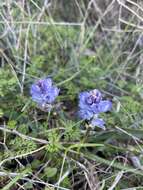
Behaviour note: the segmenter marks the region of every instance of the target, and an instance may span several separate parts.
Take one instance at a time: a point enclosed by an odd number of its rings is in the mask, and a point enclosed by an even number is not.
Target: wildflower
[[[54,86],[52,80],[49,78],[45,78],[47,79],[41,79],[36,82],[36,83],[31,86],[30,93],[32,97],[33,101],[37,102],[39,106],[44,107],[47,105],[51,105],[59,94],[59,90],[60,91],[55,85]]]
[[[102,100],[102,95],[100,91],[96,89],[93,90],[80,93],[79,98],[79,114],[80,118],[86,120],[90,121],[92,126],[97,126],[103,128],[105,123],[103,120],[104,119],[99,119],[98,116],[100,113],[110,111],[112,107],[112,103],[110,101],[106,100]]]

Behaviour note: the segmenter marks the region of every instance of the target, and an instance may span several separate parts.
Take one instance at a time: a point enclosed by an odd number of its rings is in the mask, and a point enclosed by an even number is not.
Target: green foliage
[[[64,178],[64,179],[61,184],[61,186],[65,187],[66,188],[70,187],[71,185],[70,181],[68,177]]]
[[[19,137],[14,138],[16,139],[11,140],[9,144],[10,144],[11,148],[12,151],[17,155],[24,154],[30,152],[34,150],[36,150],[37,146],[34,141],[30,140],[23,139]]]
[[[65,141],[76,141],[80,139],[81,135],[80,128],[80,124],[76,124],[76,123],[70,120],[68,120],[65,122],[62,121],[62,122],[65,127],[64,137]]]
[[[44,55],[36,55],[31,58],[31,62],[30,67],[27,68],[27,72],[34,76],[39,76],[43,74],[42,69],[43,65],[46,64],[46,60]]]
[[[16,127],[17,122],[15,120],[12,120],[8,121],[8,128],[13,129],[17,128]]]
[[[119,113],[113,115],[116,115],[116,119],[117,117],[119,121],[120,120],[121,123],[124,128],[127,128],[134,124],[135,127],[136,125],[135,123],[137,123],[138,128],[142,126],[140,122],[138,123],[141,119],[142,112],[143,110],[141,105],[138,101],[133,98],[129,96],[124,96],[120,99],[121,103],[121,107]]]
[[[52,130],[52,131],[48,133],[48,139],[49,143],[46,148],[47,151],[51,153],[55,153],[59,151],[62,147],[62,146],[60,142],[60,135],[54,130]]]
[[[4,114],[2,109],[0,109],[0,117],[4,116],[2,115]]]
[[[27,134],[29,131],[28,126],[24,124],[21,124],[20,126],[19,124],[18,131],[23,134]]]
[[[33,189],[33,184],[30,182],[28,182],[24,184],[24,188],[27,189]]]
[[[139,101],[138,101],[134,99],[130,96],[125,96],[121,98],[121,101],[123,109],[128,113],[132,114],[136,114],[142,111],[142,107]]]
[[[50,75],[52,74],[50,73],[54,73],[54,76],[59,74],[60,70],[60,69],[64,69],[65,72],[65,66],[68,62],[70,60],[70,56],[69,55],[71,52],[75,42],[76,42],[78,29],[74,29],[65,27],[60,27],[60,26],[55,28],[50,26],[47,30],[47,27],[43,27],[38,29],[37,34],[39,37],[35,39],[32,33],[30,33],[30,42],[31,50],[31,63],[27,69],[27,73],[38,77],[43,77],[43,72],[45,76]],[[35,44],[34,42],[36,39],[36,48],[38,52],[35,53],[37,54],[33,54],[35,48]]]
[[[44,174],[47,178],[51,178],[55,176],[57,173],[57,168],[54,168],[48,167],[44,169]]]
[[[34,170],[38,167],[36,166],[40,166],[41,162],[40,160],[36,159],[34,160],[33,160],[31,164],[31,168]]]
[[[10,70],[8,67],[3,67],[5,68],[1,68],[0,71],[0,96],[4,97],[6,95],[10,93],[13,93],[16,89],[17,85],[17,81],[15,76],[14,75]]]

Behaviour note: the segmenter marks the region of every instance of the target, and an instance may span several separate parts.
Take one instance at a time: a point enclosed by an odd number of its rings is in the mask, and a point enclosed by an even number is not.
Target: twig
[[[55,25],[59,26],[57,25],[62,26],[82,26],[83,25],[82,22],[78,23],[72,22],[54,22],[54,20],[51,24],[51,22],[47,22],[41,21],[40,22],[36,21],[7,21],[8,24],[26,24],[30,25],[28,24],[33,25],[44,25],[51,26]],[[5,21],[0,21],[0,24],[5,24]]]
[[[11,177],[15,177],[21,175],[21,173],[17,173],[11,172],[12,173],[5,172],[1,172],[0,170],[0,177],[5,177],[6,176]],[[28,174],[25,174],[24,177],[28,176]]]
[[[132,23],[124,20],[125,19],[120,18],[120,21],[123,23],[136,28],[142,30],[143,30],[143,26],[140,26]]]
[[[26,67],[27,61],[27,57],[28,43],[28,39],[30,27],[30,25],[29,23],[27,30],[25,40],[25,46],[24,57],[23,70],[22,76],[21,87],[21,93],[23,94],[24,83],[25,79]]]
[[[19,158],[25,157],[31,154],[33,154],[40,151],[41,150],[42,150],[48,145],[45,145],[37,149],[30,152],[25,153],[20,155],[14,156],[12,156],[1,161],[0,163],[0,167],[5,163],[8,161],[9,161]]]
[[[119,0],[116,1],[120,4],[118,5],[121,5],[126,9],[132,13],[138,18],[142,21],[143,21],[143,18],[140,16],[133,10]]]
[[[116,186],[119,182],[122,177],[124,172],[122,171],[118,173],[112,185],[108,190],[114,190]]]
[[[0,125],[0,130],[2,130],[2,131],[17,135],[22,138],[28,140],[36,141],[36,142],[44,144],[48,144],[50,143],[46,140],[41,139],[32,137],[30,136],[25,135],[21,133],[20,133],[14,129],[12,130],[5,128],[1,126]]]
[[[45,185],[48,187],[52,187],[61,189],[62,190],[71,190],[69,189],[55,185],[44,182],[45,181],[34,180],[27,178],[21,178],[24,180],[28,181],[32,183],[37,183]]]

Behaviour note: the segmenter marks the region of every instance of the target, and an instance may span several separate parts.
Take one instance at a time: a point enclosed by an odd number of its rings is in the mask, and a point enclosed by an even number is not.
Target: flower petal
[[[79,94],[79,108],[82,109],[88,110],[91,111],[91,107],[87,102],[86,100],[90,97],[90,93],[88,92],[83,92]]]
[[[90,110],[81,109],[78,113],[79,113],[79,117],[82,119],[86,120],[90,120],[93,116],[93,112],[88,111]]]
[[[40,93],[40,87],[39,89],[38,85],[33,84],[31,87],[30,92],[31,95],[35,93]]]
[[[48,78],[43,80],[44,87],[46,90],[52,86],[52,82],[51,78]]]
[[[46,99],[44,99],[48,102],[46,103],[52,103],[59,94],[59,90],[60,91],[56,86],[52,86],[52,87],[48,89],[47,94],[45,96]]]
[[[94,103],[99,103],[101,101],[102,97],[102,95],[100,91],[96,89],[92,90],[90,92],[91,95],[94,99]]]
[[[79,101],[83,103],[85,103],[86,98],[87,98],[91,95],[87,92],[81,92],[79,95]]]
[[[111,110],[112,106],[112,102],[107,100],[103,101],[100,101],[99,105],[98,106],[99,112],[106,112]]]
[[[105,123],[103,119],[99,118],[95,118],[91,120],[91,124],[94,128],[96,126],[101,128],[105,130],[105,126],[104,125]]]

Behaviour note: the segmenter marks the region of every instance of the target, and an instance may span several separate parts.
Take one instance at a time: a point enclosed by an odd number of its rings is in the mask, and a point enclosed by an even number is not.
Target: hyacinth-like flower
[[[112,105],[111,101],[107,100],[102,100],[102,95],[100,91],[96,89],[93,90],[80,93],[79,98],[79,115],[81,119],[90,121],[90,124],[93,126],[97,126],[101,128],[105,129],[104,123],[105,124],[104,120],[100,118],[98,118],[98,116],[100,113],[110,111],[112,107]]]
[[[30,93],[32,97],[33,101],[34,101],[41,107],[46,107],[44,106],[49,105],[50,108],[50,105],[54,102],[56,98],[59,94],[59,90],[60,91],[55,85],[54,86],[52,80],[49,78],[45,78],[47,79],[41,79],[39,80],[31,86]]]

